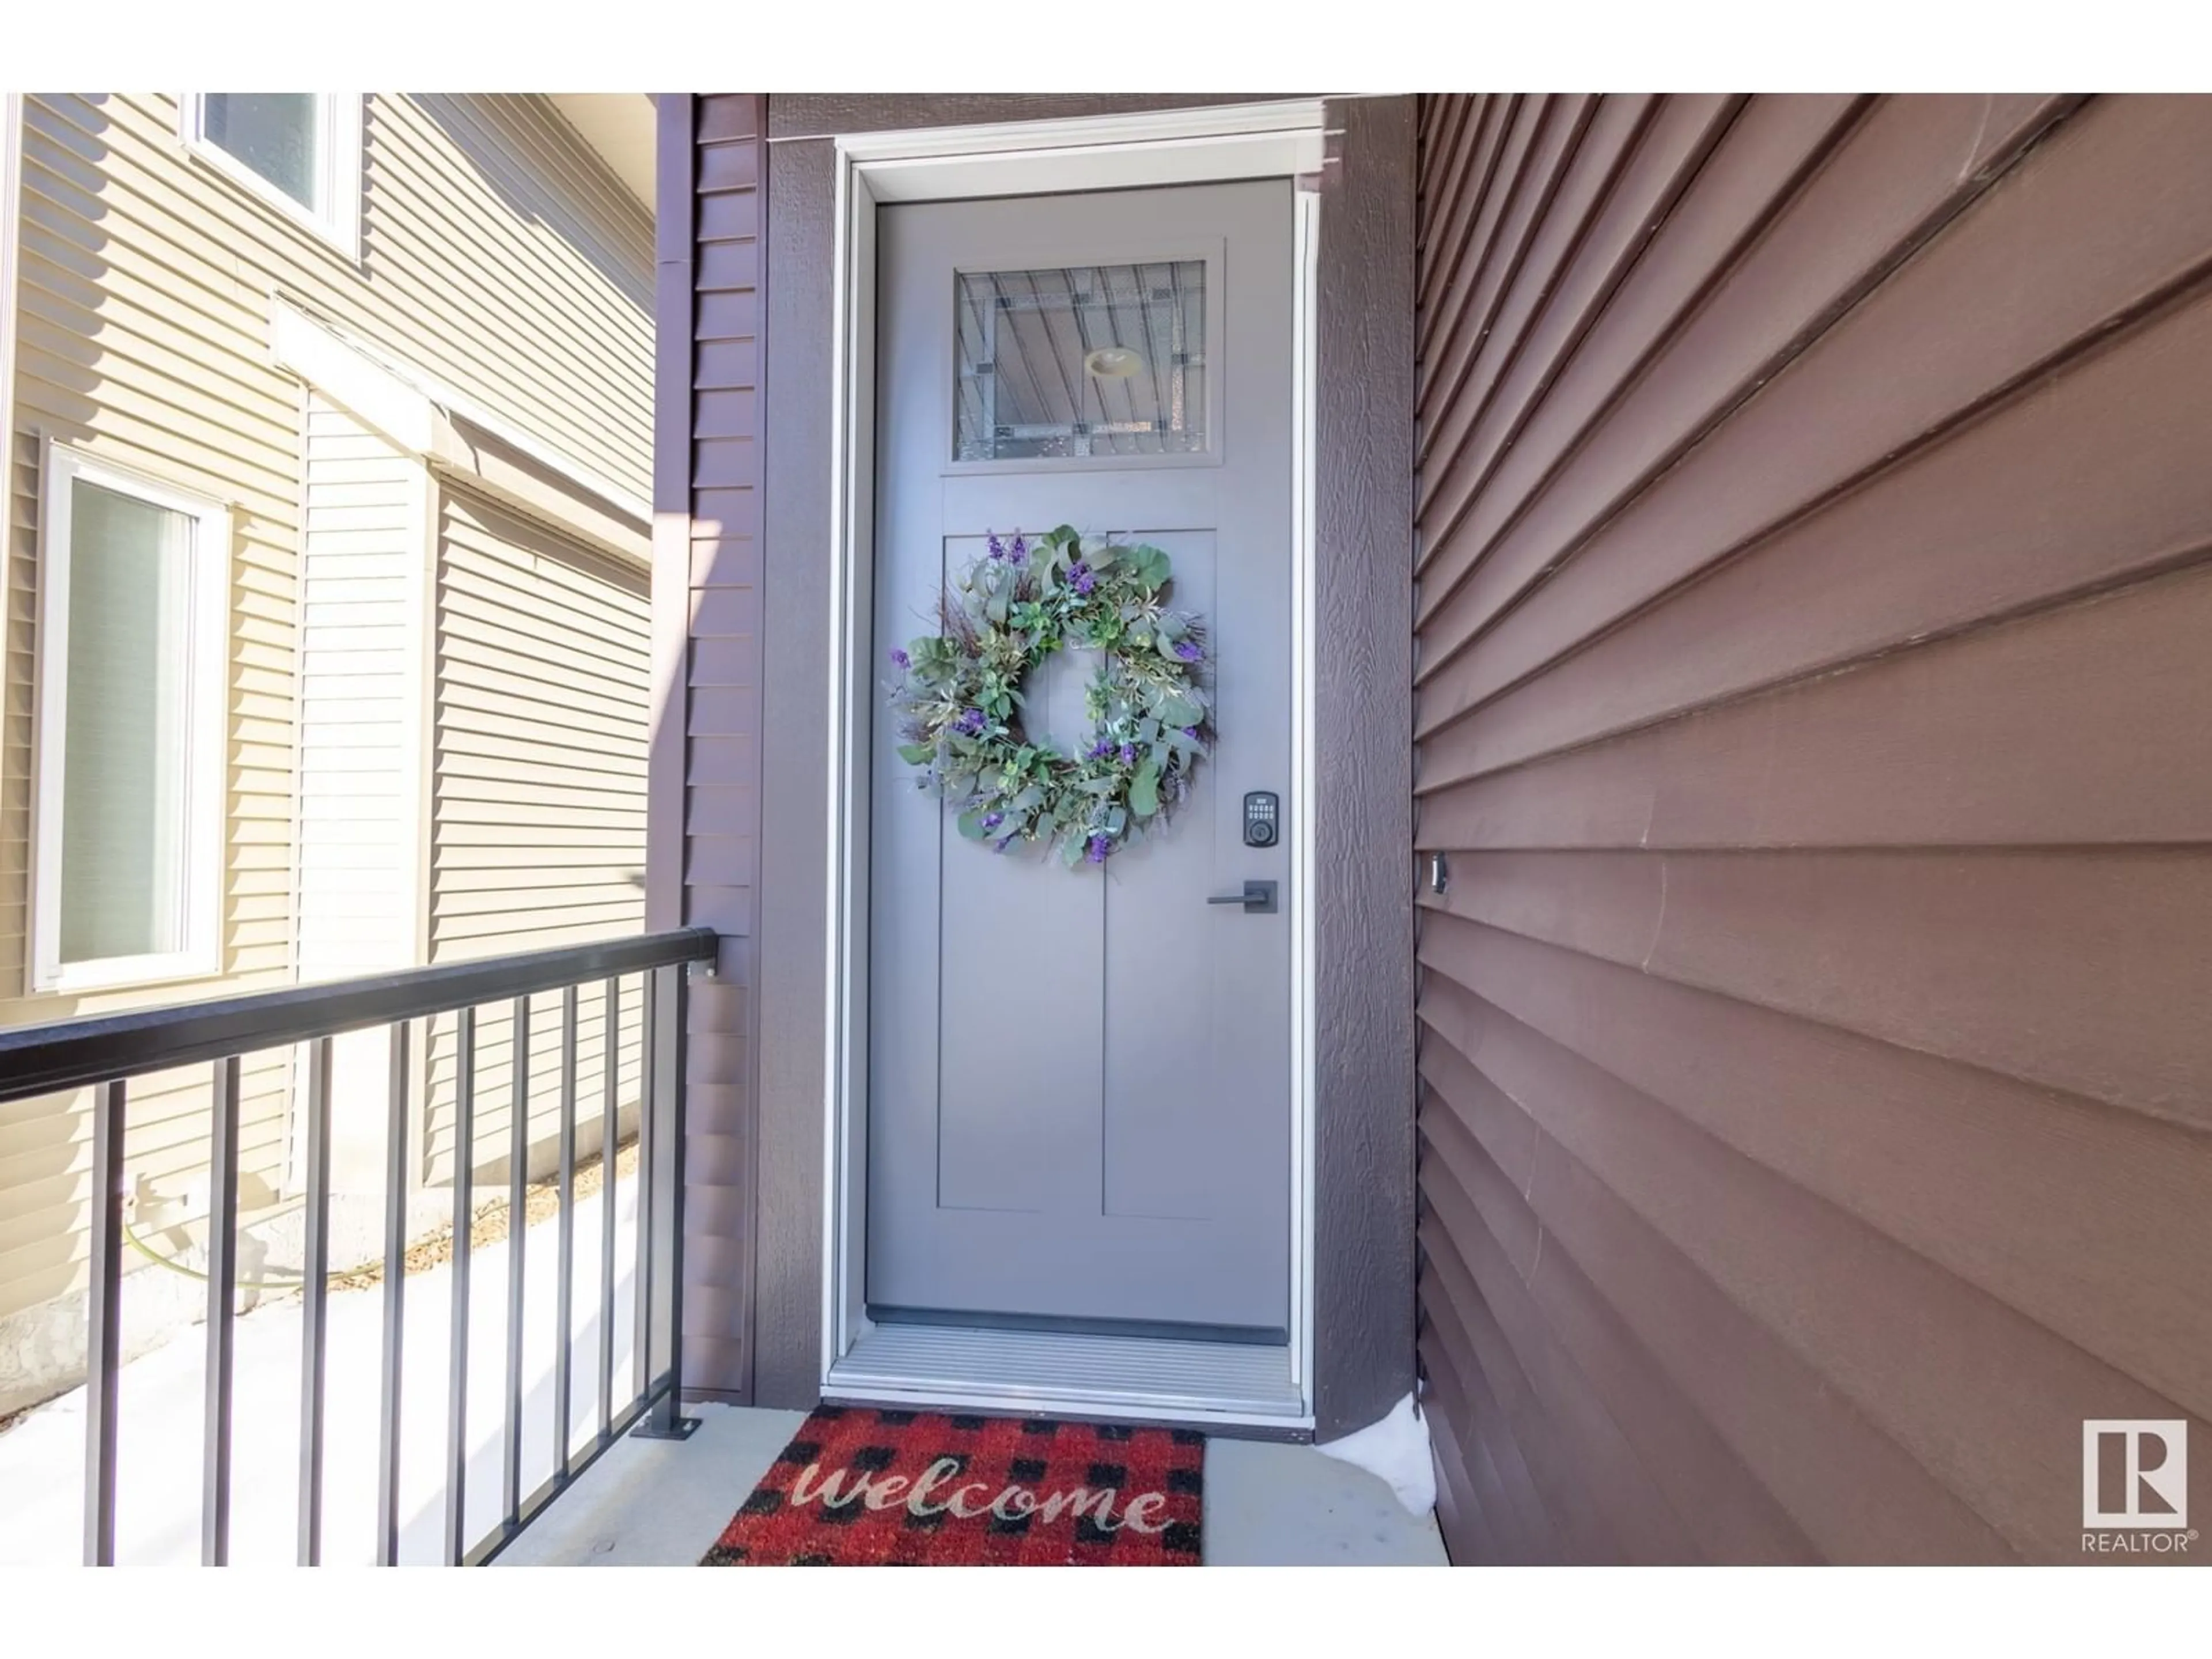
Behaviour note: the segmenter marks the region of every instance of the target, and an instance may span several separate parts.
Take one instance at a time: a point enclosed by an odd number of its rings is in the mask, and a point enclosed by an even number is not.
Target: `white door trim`
[[[868,731],[875,691],[868,635],[872,617],[876,216],[879,204],[1284,177],[1299,180],[1294,225],[1292,721],[1289,823],[1292,1097],[1290,1363],[1302,1413],[1254,1419],[1276,1427],[1311,1426],[1313,1402],[1314,917],[1312,874],[1314,747],[1313,485],[1318,198],[1308,186],[1322,168],[1324,106],[1304,100],[1107,118],[844,136],[835,140],[830,734],[825,1057],[823,1266],[820,1381],[871,1328],[861,1304],[866,1198],[866,942],[869,802]],[[1097,1397],[1068,1407],[1097,1413]]]

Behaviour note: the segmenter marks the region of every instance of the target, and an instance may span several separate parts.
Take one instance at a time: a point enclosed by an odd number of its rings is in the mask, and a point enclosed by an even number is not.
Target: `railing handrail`
[[[719,937],[709,928],[685,928],[204,1000],[131,1010],[0,1031],[0,1103],[494,1002],[596,979],[715,957]]]

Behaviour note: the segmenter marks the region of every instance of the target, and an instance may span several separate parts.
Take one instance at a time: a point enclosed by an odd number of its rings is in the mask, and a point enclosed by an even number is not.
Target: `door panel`
[[[1289,788],[1291,198],[1288,180],[1066,198],[886,206],[879,213],[876,653],[929,632],[942,584],[982,552],[985,532],[1074,526],[1162,546],[1174,560],[1176,606],[1207,618],[1218,742],[1170,829],[1096,869],[964,842],[896,754],[888,709],[876,711],[872,820],[867,1301],[876,1309],[1283,1330],[1288,1320],[1291,1104],[1287,908],[1264,916],[1206,902],[1254,878],[1286,883],[1288,850],[1243,845],[1243,793]],[[1115,314],[1068,315],[1067,293],[1088,289],[1079,260],[1145,264],[1208,248],[1205,338],[1192,341],[1188,304],[1171,342],[1207,422],[1152,453],[1111,453],[963,464],[954,459],[957,399],[977,399],[975,355],[958,356],[954,333],[960,272],[1073,272],[1021,319],[1032,367],[1050,350],[1052,329],[1080,329],[1083,349],[1131,339],[1163,390],[1141,410],[1172,409],[1166,325],[1128,301]],[[1057,660],[1030,678],[1027,731],[1083,739],[1085,665]],[[1104,438],[1055,439],[1048,424],[1094,392],[1079,384],[1020,403],[1027,448],[1107,447]]]

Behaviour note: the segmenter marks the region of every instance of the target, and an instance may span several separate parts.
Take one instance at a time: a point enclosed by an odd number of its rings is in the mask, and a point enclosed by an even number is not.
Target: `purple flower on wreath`
[[[1086,854],[1087,860],[1093,864],[1103,864],[1108,857],[1111,844],[1109,837],[1103,834],[1097,834],[1091,836]]]
[[[1194,662],[1200,660],[1203,654],[1201,647],[1188,639],[1177,641],[1174,648],[1176,655],[1184,662]]]
[[[952,728],[961,734],[972,737],[981,735],[987,725],[987,719],[981,708],[970,708],[965,711]]]
[[[997,840],[994,844],[994,851],[1000,854],[1004,854],[1011,844],[1018,838],[1014,833],[1009,833]]]
[[[981,821],[981,827],[987,831],[996,830],[1005,820],[1005,812],[994,811],[987,814]]]
[[[990,560],[996,562],[1002,560],[1005,555],[1004,544],[995,532],[987,532],[987,543],[988,555]]]
[[[1006,549],[1006,558],[1007,562],[1018,568],[1027,562],[1028,555],[1028,547],[1024,535],[1018,530]]]
[[[894,647],[888,653],[889,659],[893,665],[902,671],[911,667],[911,659],[905,649]]]
[[[1068,574],[1070,586],[1079,596],[1088,597],[1096,586],[1096,575],[1086,564],[1079,560],[1071,565]]]
[[[1110,739],[1101,738],[1093,743],[1086,756],[1087,759],[1097,760],[1112,752],[1114,746]]]
[[[1137,751],[1133,744],[1125,742],[1120,746],[1119,757],[1121,764],[1127,766],[1135,764]]]
[[[1195,741],[1199,736],[1196,726],[1189,726],[1181,728],[1182,734],[1186,738]]]

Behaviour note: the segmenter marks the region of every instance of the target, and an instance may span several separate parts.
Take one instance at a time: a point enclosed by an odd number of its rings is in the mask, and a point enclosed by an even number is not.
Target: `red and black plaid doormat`
[[[1193,1565],[1200,1564],[1204,1436],[1195,1431],[823,1406],[811,1415],[702,1561],[702,1565]]]

